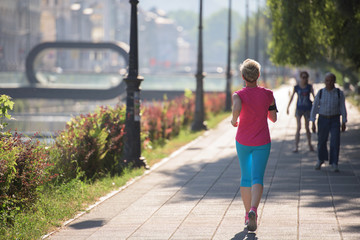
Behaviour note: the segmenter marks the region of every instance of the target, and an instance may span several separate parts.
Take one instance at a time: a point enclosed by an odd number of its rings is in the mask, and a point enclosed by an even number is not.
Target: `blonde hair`
[[[249,82],[253,82],[257,80],[258,79],[260,75],[261,65],[256,61],[252,59],[247,59],[241,64],[240,69],[241,73],[245,80]]]

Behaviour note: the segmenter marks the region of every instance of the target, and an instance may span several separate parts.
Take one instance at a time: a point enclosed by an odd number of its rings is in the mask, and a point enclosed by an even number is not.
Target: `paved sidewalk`
[[[156,240],[167,239],[215,239],[224,240],[231,239],[286,240],[297,239],[356,240],[360,239],[360,113],[354,108],[347,104],[349,119],[347,132],[343,133],[339,165],[340,173],[333,173],[327,165],[320,171],[315,171],[316,153],[308,151],[304,129],[301,130],[300,153],[292,153],[296,124],[294,110],[286,116],[286,107],[288,102],[290,88],[285,86],[275,91],[279,111],[277,124],[270,124],[272,147],[264,182],[264,194],[258,210],[259,217],[257,234],[248,233],[244,228],[244,209],[239,191],[240,171],[235,148],[235,128],[231,127],[229,119],[220,124],[217,129],[209,131],[180,153],[150,173],[71,223],[58,232],[50,236],[50,239],[140,239],[152,239]],[[313,134],[313,143],[316,147],[317,136]]]

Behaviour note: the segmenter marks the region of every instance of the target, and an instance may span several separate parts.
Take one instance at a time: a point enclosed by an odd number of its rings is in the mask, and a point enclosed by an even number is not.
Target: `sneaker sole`
[[[248,231],[256,231],[257,227],[256,219],[256,215],[255,212],[251,211],[250,213],[249,211],[248,218],[249,216],[249,221],[247,227]]]

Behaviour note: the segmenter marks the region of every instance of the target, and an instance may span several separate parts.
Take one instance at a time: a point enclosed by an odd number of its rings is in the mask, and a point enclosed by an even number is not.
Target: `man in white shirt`
[[[325,77],[325,83],[326,87],[320,90],[315,97],[314,103],[310,115],[310,121],[312,121],[312,131],[316,133],[315,119],[316,121],[316,115],[319,114],[318,123],[318,160],[315,169],[320,170],[324,161],[329,160],[329,163],[335,172],[339,172],[338,164],[340,144],[340,114],[342,117],[341,131],[346,131],[347,114],[346,110],[344,93],[339,89],[335,87],[336,76],[332,73],[328,73]],[[329,132],[331,136],[330,141],[330,158],[328,152],[327,143]]]

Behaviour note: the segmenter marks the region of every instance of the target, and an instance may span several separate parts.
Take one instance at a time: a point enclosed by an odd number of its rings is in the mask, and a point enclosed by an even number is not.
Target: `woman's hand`
[[[232,118],[231,123],[234,127],[237,127],[238,126],[238,122],[235,120],[234,122],[233,120]]]

